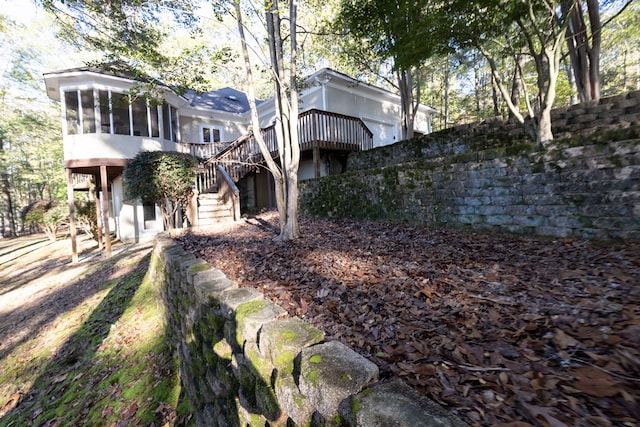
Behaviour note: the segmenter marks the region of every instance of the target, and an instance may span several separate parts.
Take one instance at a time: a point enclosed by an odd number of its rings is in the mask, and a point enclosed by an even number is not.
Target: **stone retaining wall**
[[[378,367],[338,341],[324,342],[324,333],[299,319],[287,317],[285,310],[267,300],[256,289],[239,287],[222,273],[184,250],[165,233],[157,237],[151,265],[152,278],[162,289],[163,301],[167,308],[167,324],[179,358],[182,384],[193,410],[197,426],[310,426],[333,425],[379,427],[396,425],[417,426],[464,426],[460,420],[401,381],[378,382]]]
[[[553,112],[558,122],[556,130],[561,137],[540,146],[525,137],[521,126],[495,121],[463,126],[388,146],[350,155],[346,173],[301,183],[300,202],[302,212],[319,216],[417,222],[429,225],[472,228],[560,237],[640,240],[640,91]]]

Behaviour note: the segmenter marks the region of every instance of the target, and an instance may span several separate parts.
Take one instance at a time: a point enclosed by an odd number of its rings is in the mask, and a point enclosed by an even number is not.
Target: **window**
[[[171,141],[176,142],[178,141],[177,134],[178,123],[177,114],[177,109],[169,104],[163,104],[162,110],[163,112],[163,122],[164,138]]]
[[[153,105],[149,107],[151,126],[151,136],[154,137],[159,137],[159,122],[158,107],[154,105]]]
[[[202,128],[201,135],[201,142],[203,143],[207,143],[220,142],[221,138],[220,137],[220,130],[212,127],[207,127],[203,126]]]
[[[178,130],[178,120],[177,109],[173,107],[170,107],[171,111],[171,141],[176,142],[178,142],[177,132]]]
[[[80,93],[82,108],[82,133],[96,133],[95,112],[95,107],[93,90],[81,90]]]
[[[86,134],[98,132],[108,134],[130,135],[146,137],[160,137],[159,107],[155,105],[149,106],[145,97],[139,97],[131,102],[129,94],[102,90],[84,89],[82,90],[72,90],[64,92],[65,117],[67,134]],[[165,138],[173,141],[177,141],[178,124],[177,109],[165,103],[163,107],[164,114]]]
[[[66,121],[67,125],[67,134],[79,134],[80,114],[78,98],[78,94],[76,90],[73,91],[69,91],[64,93],[65,105]]]
[[[103,90],[98,91],[99,104],[101,131],[103,133],[111,133],[111,126],[110,103],[110,92]]]
[[[134,135],[139,136],[148,137],[149,133],[148,118],[146,100],[143,98],[137,98],[131,105],[132,110]]]
[[[130,127],[129,106],[129,99],[128,95],[119,93],[111,93],[111,99],[112,107],[111,109],[113,117],[113,133],[123,135],[131,135]]]
[[[156,213],[155,204],[147,203],[143,203],[143,213],[144,229],[154,229],[156,226]]]

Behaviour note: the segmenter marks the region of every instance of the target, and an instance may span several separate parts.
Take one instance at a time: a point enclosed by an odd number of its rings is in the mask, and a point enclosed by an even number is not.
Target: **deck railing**
[[[311,150],[315,148],[342,151],[358,151],[371,149],[373,145],[373,134],[360,119],[342,114],[332,113],[314,109],[300,113],[298,122],[299,142],[301,151]],[[182,152],[188,152],[201,158],[208,158],[199,171],[197,184],[199,191],[210,191],[215,189],[216,166],[221,165],[225,168],[235,183],[255,168],[263,160],[258,144],[252,134],[240,137],[220,150],[220,143],[202,144],[182,143]],[[274,126],[270,126],[260,131],[272,156],[277,156],[277,140]]]

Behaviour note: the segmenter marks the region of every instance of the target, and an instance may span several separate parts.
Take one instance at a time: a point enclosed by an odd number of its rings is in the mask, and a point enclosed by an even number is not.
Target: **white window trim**
[[[223,137],[223,129],[220,127],[216,125],[212,125],[200,124],[199,127],[199,142],[203,144],[205,143],[204,140],[204,129],[210,129],[211,135],[212,134],[213,134],[211,131],[216,130],[219,132],[219,141],[217,142],[221,142],[224,140]],[[208,143],[212,143],[215,141],[212,141]]]

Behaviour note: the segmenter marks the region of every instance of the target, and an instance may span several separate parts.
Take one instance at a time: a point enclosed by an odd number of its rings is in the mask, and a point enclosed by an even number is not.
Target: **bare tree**
[[[255,99],[255,88],[251,62],[242,15],[241,0],[234,0],[234,11],[237,21],[248,84],[247,90],[251,113],[253,133],[270,172],[274,178],[276,199],[280,221],[280,233],[277,240],[290,240],[298,238],[300,234],[298,222],[298,173],[300,157],[298,134],[298,94],[296,61],[297,47],[296,34],[297,0],[289,0],[289,57],[288,86],[283,46],[282,25],[278,0],[266,1],[265,6],[265,19],[268,37],[270,58],[270,70],[273,77],[275,93],[274,98],[276,117],[275,127],[278,151],[277,156],[279,163],[274,160],[259,130],[260,126]]]

